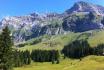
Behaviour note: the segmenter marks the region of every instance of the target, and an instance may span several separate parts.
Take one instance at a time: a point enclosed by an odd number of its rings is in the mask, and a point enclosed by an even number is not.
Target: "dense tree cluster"
[[[30,64],[31,62],[30,52],[28,51],[18,51],[16,50],[13,52],[14,56],[14,61],[13,59],[14,63],[14,67],[21,67],[21,66]]]
[[[77,40],[67,45],[63,48],[62,52],[64,55],[64,56],[72,58],[79,58],[84,57],[88,55],[104,55],[104,44],[98,45],[97,47],[91,48],[89,44],[86,40],[81,40],[79,41]]]
[[[59,61],[59,52],[55,50],[34,50],[30,53],[28,50],[24,51],[20,51],[14,50],[13,53],[13,59],[14,57],[13,63],[14,67],[20,67],[24,65],[28,65],[31,64],[31,61],[38,62],[50,62],[55,63],[55,61],[58,65]]]
[[[84,40],[80,41],[77,40],[65,46],[63,50],[62,49],[62,54],[63,52],[65,56],[73,58],[78,58],[86,56],[90,54],[91,54],[91,50],[90,46],[87,41],[82,41]]]
[[[96,55],[100,56],[104,56],[104,44],[99,44],[98,46],[93,48],[93,54]]]
[[[55,50],[33,50],[31,54],[31,57],[34,62],[50,62],[54,63],[56,60],[58,64],[59,62],[59,52]]]

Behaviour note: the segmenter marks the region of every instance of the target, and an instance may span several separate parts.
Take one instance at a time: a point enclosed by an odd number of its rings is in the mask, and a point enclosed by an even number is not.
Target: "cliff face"
[[[83,1],[79,2],[78,2],[74,4],[72,8],[67,10],[63,13],[61,14],[55,13],[41,14],[33,13],[29,15],[24,16],[20,16],[6,17],[0,22],[0,27],[1,29],[5,27],[6,26],[8,26],[11,31],[14,38],[14,41],[17,42],[23,41],[36,37],[41,36],[45,34],[52,35],[63,34],[71,31],[76,32],[80,32],[96,29],[103,29],[104,27],[102,23],[101,24],[103,13],[104,15],[104,7],[92,4],[85,2],[81,2]]]
[[[75,14],[73,14],[64,19],[64,21],[62,25],[63,25],[63,29],[66,31],[80,32],[82,32],[90,30],[99,29],[103,29],[104,27],[104,26],[101,22],[102,20],[102,16],[100,16],[96,14],[93,13],[85,14],[82,15],[82,13],[77,14],[79,13]]]

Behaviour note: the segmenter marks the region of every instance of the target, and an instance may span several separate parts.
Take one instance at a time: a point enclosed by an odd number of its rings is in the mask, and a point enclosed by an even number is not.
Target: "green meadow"
[[[64,59],[60,59],[61,63],[60,61],[60,64],[52,64],[51,62],[37,63],[34,62],[29,65],[24,66],[19,68],[14,68],[14,70],[104,70],[104,56],[95,56],[91,55],[93,56],[89,56],[82,59],[81,61],[77,59],[66,59],[68,58]]]
[[[33,62],[29,65],[26,65],[22,67],[14,68],[14,70],[104,70],[104,56],[98,56],[90,55],[92,56],[88,56],[84,58],[80,61],[79,59],[68,59],[70,58],[63,59],[63,57],[60,58],[60,63],[58,64],[53,64],[50,62],[45,62],[41,63],[37,62]],[[96,30],[92,31],[89,31],[81,33],[70,33],[63,35],[59,35],[53,36],[49,39],[46,39],[46,40],[36,44],[32,45],[29,44],[23,47],[17,49],[24,51],[22,50],[27,50],[32,51],[34,49],[49,50],[53,49],[58,50],[59,50],[59,51],[63,49],[64,45],[65,45],[77,39],[84,39],[88,40],[88,41],[91,46],[91,47],[95,47],[99,44],[104,43],[104,31],[102,30]],[[49,45],[52,44],[52,46]]]

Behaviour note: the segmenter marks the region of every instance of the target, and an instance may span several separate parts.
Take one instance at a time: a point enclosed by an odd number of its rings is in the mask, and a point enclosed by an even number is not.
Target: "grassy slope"
[[[33,63],[30,65],[25,66],[20,68],[16,68],[13,70],[104,70],[104,57],[102,56],[87,56],[89,57],[85,57],[82,61],[76,60],[67,59],[63,60],[63,58],[60,63],[61,64],[52,64],[47,62],[43,63]]]
[[[77,60],[65,59],[64,61],[62,58],[60,64],[52,64],[47,62],[43,63],[32,63],[31,65],[23,66],[25,67],[15,68],[15,70],[24,70],[22,69],[27,70],[34,70],[32,69],[37,70],[104,70],[104,57],[100,56],[87,56],[89,57],[85,57],[82,61]],[[52,49],[56,49],[61,50],[65,44],[66,44],[76,39],[87,39],[90,44],[92,47],[98,45],[96,44],[104,43],[104,31],[100,30],[102,31],[96,30],[98,31],[89,31],[82,34],[80,33],[71,33],[64,35],[60,35],[54,36],[49,40],[39,43],[35,45],[28,45],[24,47],[18,49],[23,50],[27,50],[27,49],[31,51],[31,50],[36,49],[40,49],[44,50],[45,49],[49,50]],[[50,47],[49,44],[50,46],[49,42],[54,43],[54,42],[58,44],[55,45]],[[91,35],[88,34],[91,33]]]
[[[99,32],[94,32],[92,36],[91,37],[90,36],[88,40],[91,46],[97,46],[99,44],[104,43],[104,31],[97,31]]]
[[[59,35],[53,36],[49,39],[40,43],[33,45],[27,45],[24,47],[18,49],[23,50],[30,50],[30,51],[34,49],[43,49],[44,51],[44,49],[48,50],[53,49],[61,50],[63,47],[63,46],[72,41],[78,39],[87,39],[91,46],[94,47],[98,45],[99,44],[104,43],[104,30],[98,30],[94,31],[90,31],[82,33],[71,33],[64,35]]]
[[[18,49],[23,50],[30,50],[30,51],[34,49],[40,49],[45,50],[43,49],[48,50],[54,49],[59,50],[61,50],[62,49],[64,45],[70,42],[75,39],[76,39],[79,34],[80,33],[74,34],[76,33],[71,33],[64,35],[60,35],[52,36],[51,39],[50,39],[46,41],[44,41],[35,45],[27,45],[24,47]],[[52,45],[51,46],[51,44],[52,44]]]

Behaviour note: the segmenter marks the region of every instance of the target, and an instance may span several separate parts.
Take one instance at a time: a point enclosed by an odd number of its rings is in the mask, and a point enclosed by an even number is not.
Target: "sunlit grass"
[[[83,58],[81,62],[79,59],[73,59],[75,60],[69,59],[62,59],[60,60],[60,64],[53,64],[50,62],[39,63],[35,63],[35,62],[30,65],[24,66],[25,67],[15,68],[15,70],[104,70],[104,56],[90,56],[86,57],[84,59]]]
[[[38,49],[47,50],[56,49],[54,50],[59,50],[63,49],[64,45],[65,45],[77,38],[77,37],[79,34],[80,33],[74,34],[76,33],[71,33],[64,35],[60,35],[52,36],[50,40],[44,41],[34,45],[27,45],[21,48],[17,48],[20,50],[28,50],[32,51],[34,49]],[[52,44],[52,45],[51,46],[51,44]]]
[[[88,40],[91,46],[94,47],[98,45],[99,44],[100,44],[104,43],[104,31],[102,31],[104,30],[100,31],[96,33],[90,37],[89,38]]]

